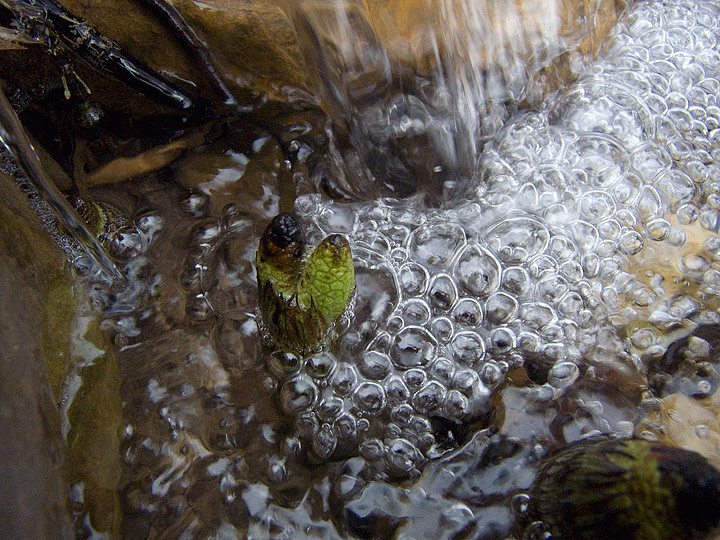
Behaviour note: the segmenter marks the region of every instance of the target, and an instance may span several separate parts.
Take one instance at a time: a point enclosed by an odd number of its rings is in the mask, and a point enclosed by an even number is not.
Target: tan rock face
[[[287,85],[306,87],[308,80],[289,22],[274,0],[213,0],[209,2],[196,2],[192,0],[176,0],[172,2],[190,25],[198,31],[206,43],[220,71],[228,81],[238,87],[244,88],[248,87],[271,94],[282,93],[282,86]]]
[[[403,0],[380,1],[366,0],[361,3],[373,28],[392,59],[406,62],[414,66],[433,65],[438,57],[449,57],[466,52],[473,54],[472,62],[481,67],[503,64],[508,54],[527,55],[545,46],[545,40],[552,44],[566,43],[571,50],[587,35],[608,32],[607,23],[614,24],[618,13],[614,1],[603,0],[595,12],[587,3],[574,0],[463,0],[459,1]]]
[[[297,89],[316,93],[316,76],[321,67],[309,64],[296,39],[298,24],[309,23],[330,64],[324,66],[331,70],[350,71],[368,67],[368,46],[378,47],[392,69],[409,69],[422,73],[438,68],[438,58],[468,57],[473,68],[502,70],[514,58],[526,59],[536,70],[550,65],[552,85],[569,75],[563,53],[578,49],[584,53],[595,52],[625,4],[625,0],[603,0],[597,7],[578,0],[464,0],[460,1],[402,0],[313,1],[283,0],[172,0],[172,4],[206,44],[212,60],[225,83],[242,98],[250,91],[284,101],[298,97]],[[63,0],[63,5],[76,15],[85,18],[131,54],[160,72],[195,82],[200,93],[208,96],[210,92],[203,73],[188,51],[158,15],[138,2],[127,0]]]
[[[282,86],[289,84],[300,87],[307,86],[306,75],[300,63],[300,55],[294,43],[294,34],[287,19],[273,0],[213,0],[206,2],[176,0],[171,2],[205,43],[218,70],[233,91],[243,93],[250,90],[269,94],[276,98],[282,98]],[[88,20],[101,32],[114,40],[132,55],[156,70],[174,75],[179,79],[190,80],[198,84],[202,94],[209,94],[209,90],[203,82],[204,74],[167,25],[152,11],[131,0],[106,1],[84,0],[68,0],[61,3],[71,12]]]
[[[523,101],[538,104],[548,92],[572,81],[579,65],[577,56],[595,54],[627,3],[623,0],[606,0],[593,4],[571,0],[427,0],[297,1],[285,0],[282,7],[293,25],[312,83],[312,91],[318,96],[323,107],[334,119],[354,117],[370,95],[388,95],[390,87],[410,88],[413,84],[434,89],[447,88],[450,100],[460,103],[474,101],[482,112],[486,102]],[[436,108],[444,98],[438,95],[424,100]]]
[[[0,505],[8,513],[0,513],[0,538],[70,539],[72,535],[67,505],[67,481],[83,483],[93,526],[103,532],[118,531],[120,516],[116,490],[121,471],[118,450],[122,419],[117,362],[111,353],[93,357],[85,351],[109,350],[109,345],[92,322],[86,330],[78,331],[74,291],[64,254],[45,231],[10,177],[0,173],[3,200],[0,204],[0,308],[4,314],[0,324],[0,471],[7,483],[0,497]],[[68,410],[72,428],[63,443],[57,404],[67,397],[65,388],[69,375],[78,363],[88,364],[82,369],[83,385]],[[75,341],[71,350],[71,333]]]
[[[27,357],[39,363],[32,368],[47,373],[47,382],[56,402],[60,401],[63,383],[70,369],[70,332],[71,318],[75,308],[69,272],[66,267],[64,254],[42,228],[36,216],[30,213],[23,195],[7,175],[0,173],[0,186],[3,191],[3,202],[0,206],[0,257],[6,262],[8,274],[12,272],[13,294],[20,293],[29,312],[25,317],[38,320],[27,327],[37,330],[28,341]],[[28,329],[10,317],[5,317],[0,333],[0,344],[4,345]],[[15,313],[20,307],[15,308],[9,300],[10,289],[1,289],[0,294],[5,301],[3,313]],[[34,356],[34,347],[39,347],[38,356]]]

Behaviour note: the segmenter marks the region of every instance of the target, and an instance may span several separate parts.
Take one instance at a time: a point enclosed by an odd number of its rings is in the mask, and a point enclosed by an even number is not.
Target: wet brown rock
[[[82,483],[84,498],[92,526],[98,532],[118,534],[120,527],[121,513],[118,495],[118,487],[122,470],[120,458],[120,436],[124,424],[120,391],[121,380],[116,358],[107,339],[98,328],[97,321],[89,319],[84,334],[77,338],[76,349],[87,352],[75,360],[90,364],[79,371],[83,382],[68,411],[71,428],[67,436],[70,453],[69,459],[70,481]]]
[[[574,0],[560,0],[561,36],[576,44],[556,57],[545,67],[536,73],[534,79],[539,91],[536,95],[530,97],[533,102],[541,96],[564,86],[571,82],[575,77],[575,68],[573,64],[579,54],[595,57],[624,9],[635,0],[600,0],[597,4],[593,14],[588,3]],[[583,25],[581,21],[588,21],[587,27]]]
[[[173,0],[172,4],[205,42],[213,61],[232,91],[244,96],[248,90],[264,93],[285,100],[282,87],[287,84],[303,88],[307,86],[307,79],[301,64],[299,52],[294,43],[294,34],[287,19],[273,0],[213,0],[201,3],[188,0]],[[112,39],[138,59],[156,70],[177,76],[176,83],[184,79],[199,83],[204,94],[210,98],[210,90],[203,83],[205,75],[169,28],[149,9],[141,2],[130,0],[99,1],[93,0],[68,0],[61,2],[69,11],[90,21],[98,30]]]
[[[8,177],[0,174],[0,185],[3,191],[3,201],[0,205],[0,308],[4,314],[0,326],[0,477],[4,480],[0,492],[0,537],[23,539],[68,539],[72,537],[67,502],[67,490],[63,478],[64,450],[60,435],[59,415],[53,398],[57,398],[68,368],[69,338],[69,319],[58,319],[68,306],[55,304],[69,289],[67,277],[63,272],[65,258],[29,213],[21,194]],[[45,337],[43,331],[48,323],[52,328]]]
[[[594,53],[626,4],[623,0],[602,0],[594,10],[588,3],[575,0],[495,0],[447,2],[427,0],[393,0],[389,1],[367,0],[362,3],[381,42],[389,52],[391,59],[403,61],[415,66],[434,65],[438,49],[441,57],[467,53],[461,49],[479,31],[485,31],[482,43],[473,53],[479,55],[471,59],[476,66],[488,68],[492,65],[502,66],[507,52],[528,57],[543,46],[543,39],[549,39],[551,43],[566,40],[571,50],[578,46],[583,54]],[[453,27],[455,32],[438,32]]]
[[[70,337],[74,327],[76,308],[74,294],[64,255],[31,212],[23,195],[10,178],[0,173],[4,201],[0,206],[0,310],[5,314],[0,325],[0,473],[6,484],[0,492],[0,538],[51,540],[71,538],[70,521],[67,514],[68,482],[82,482],[93,528],[101,532],[118,532],[120,514],[117,502],[117,485],[120,476],[119,437],[122,420],[117,363],[110,353],[87,359],[85,350],[96,355],[109,347],[94,323],[77,339],[71,356]],[[58,409],[72,365],[80,360],[91,365],[82,369],[83,385],[75,397],[69,411],[72,428],[67,437],[68,449],[62,441]]]
[[[273,0],[171,0],[171,4],[206,44],[212,60],[225,83],[242,98],[252,94],[262,94],[284,101],[304,96],[305,91],[314,92],[314,69],[303,60],[290,19],[298,12],[311,23],[320,41],[333,50],[340,62],[353,62],[360,49],[379,44],[396,67],[426,72],[437,68],[438,52],[444,59],[471,54],[473,66],[481,69],[502,68],[508,55],[533,60],[542,71],[539,82],[554,88],[572,77],[568,52],[578,50],[584,54],[594,54],[626,4],[625,0],[604,0],[596,6],[577,0],[486,0],[482,2],[436,2],[428,0],[366,0],[341,4],[321,1],[305,2]],[[86,19],[135,57],[180,82],[184,79],[197,82],[199,92],[207,97],[211,95],[206,76],[169,28],[144,2],[129,0],[62,0],[63,5],[73,13]],[[348,39],[348,28],[338,24],[342,19],[348,22],[352,39]],[[472,38],[483,31],[483,41]],[[471,41],[473,50],[466,48]]]
[[[0,186],[3,191],[3,202],[0,206],[0,257],[5,265],[4,271],[13,272],[16,288],[13,292],[23,294],[24,302],[33,313],[27,315],[37,319],[37,324],[29,326],[35,331],[28,342],[31,347],[35,344],[41,347],[38,368],[45,371],[55,401],[59,401],[63,383],[70,369],[69,351],[70,347],[70,324],[75,308],[70,279],[64,255],[43,229],[36,216],[29,211],[25,198],[9,177],[0,172]],[[22,330],[11,318],[6,317],[4,323],[8,339]],[[18,309],[6,300],[4,313],[17,313]],[[2,299],[11,293],[9,289],[0,291]]]
[[[72,351],[70,345],[71,334],[76,328],[76,305],[70,274],[63,254],[28,207],[25,198],[10,178],[0,173],[3,201],[0,205],[0,309],[5,314],[0,325],[0,474],[9,483],[0,493],[0,538],[62,539],[71,537],[67,508],[68,482],[82,482],[93,528],[101,532],[118,532],[120,515],[117,500],[117,486],[120,476],[119,439],[122,419],[117,362],[108,351],[108,343],[90,319],[82,324],[88,328],[76,335]],[[71,429],[67,436],[67,449],[61,438],[58,405],[63,398],[69,374],[76,363],[88,364],[81,371],[83,382],[68,411]]]

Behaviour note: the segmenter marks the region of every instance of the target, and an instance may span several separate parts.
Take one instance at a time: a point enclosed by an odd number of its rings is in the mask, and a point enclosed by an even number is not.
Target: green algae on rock
[[[111,204],[106,202],[88,199],[77,198],[73,206],[88,226],[90,231],[103,243],[108,242],[117,231],[121,227],[126,224],[127,218],[122,211]]]
[[[346,309],[350,301],[355,285],[353,260],[349,244],[346,238],[338,234],[328,236],[311,252],[307,254],[305,238],[296,215],[291,213],[282,213],[275,217],[268,226],[261,238],[257,253],[256,262],[260,312],[263,324],[278,347],[282,349],[306,352],[313,350],[325,340],[331,327]]]
[[[69,401],[64,412],[68,419],[66,438],[68,449],[67,464],[67,476],[73,488],[82,489],[87,511],[86,518],[94,530],[102,534],[119,535],[122,517],[118,492],[122,470],[120,448],[123,430],[126,426],[123,414],[121,392],[122,379],[116,355],[110,346],[108,337],[101,331],[98,319],[93,315],[83,317],[78,315],[74,329],[72,359],[75,366],[71,378],[76,377],[81,383],[75,394],[68,394]]]
[[[720,523],[720,473],[701,456],[694,452],[644,440],[625,440],[602,437],[593,437],[570,444],[554,453],[542,463],[532,491],[532,497],[535,513],[549,527],[554,539],[595,540],[609,538],[620,538],[628,540],[697,540],[708,538]]]
[[[43,366],[55,403],[60,402],[63,384],[70,369],[70,341],[72,314],[76,309],[70,277],[62,252],[45,233],[39,220],[34,216],[27,214],[25,197],[10,177],[0,172],[0,182],[3,186],[3,205],[0,209],[0,252],[8,265],[14,265],[22,291],[30,305],[42,307],[38,324],[41,328]],[[17,332],[16,322],[5,321],[9,332]]]

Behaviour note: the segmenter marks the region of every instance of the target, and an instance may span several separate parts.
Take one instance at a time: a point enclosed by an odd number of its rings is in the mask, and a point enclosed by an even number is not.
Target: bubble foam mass
[[[295,367],[276,371],[282,409],[296,419],[297,430],[320,459],[358,453],[391,475],[412,475],[425,460],[442,452],[448,425],[484,420],[490,412],[493,392],[502,385],[509,370],[523,365],[535,374],[534,400],[554,400],[590,370],[644,370],[643,362],[664,350],[671,337],[702,323],[716,322],[720,281],[720,186],[719,27],[720,8],[714,2],[640,2],[626,16],[607,45],[602,59],[592,64],[572,86],[548,100],[542,110],[522,113],[511,120],[484,149],[479,166],[483,176],[467,200],[450,202],[442,209],[425,208],[419,196],[402,201],[387,199],[364,203],[325,202],[317,195],[302,196],[295,205],[315,241],[331,233],[344,233],[351,241],[356,265],[357,287],[352,325],[340,338],[337,349],[290,363]]]
[[[645,386],[647,363],[662,356],[671,342],[688,336],[698,324],[718,324],[720,281],[720,105],[719,3],[715,2],[637,2],[623,18],[602,53],[571,86],[548,98],[542,109],[515,114],[485,147],[478,163],[479,179],[462,200],[446,200],[442,208],[428,208],[420,194],[404,200],[384,199],[355,203],[330,202],[315,194],[299,197],[294,208],[306,226],[309,246],[336,232],[349,238],[355,262],[356,288],[351,315],[337,322],[337,341],[326,350],[302,357],[289,353],[260,351],[255,309],[257,295],[253,264],[258,236],[278,205],[246,211],[237,205],[226,207],[220,220],[209,216],[210,196],[193,194],[180,206],[198,222],[186,233],[193,247],[177,272],[185,304],[166,301],[168,326],[185,316],[188,327],[206,328],[221,366],[242,385],[260,362],[264,362],[263,387],[292,426],[287,440],[294,456],[303,450],[316,462],[360,455],[370,476],[403,478],[418,475],[425,462],[461,444],[463,435],[492,423],[493,408],[511,372],[525,370],[524,399],[539,403],[557,400],[580,381],[615,374]],[[126,250],[142,252],[155,233],[150,228],[122,238]],[[122,313],[136,311],[140,292],[125,298]],[[126,317],[123,324],[135,331],[139,321]],[[135,273],[142,275],[145,267],[141,256]],[[150,285],[147,295],[163,288]],[[228,419],[237,410],[228,404]]]

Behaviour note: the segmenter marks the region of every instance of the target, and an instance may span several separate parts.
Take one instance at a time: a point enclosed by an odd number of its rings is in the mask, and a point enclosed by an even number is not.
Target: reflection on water
[[[540,538],[543,524],[526,522],[527,495],[538,461],[556,446],[597,432],[630,436],[671,391],[699,400],[713,391],[719,376],[712,361],[718,318],[720,209],[717,158],[720,122],[717,2],[638,2],[622,20],[600,60],[590,63],[576,82],[530,111],[503,109],[497,133],[476,123],[489,112],[478,109],[470,116],[451,99],[446,108],[469,122],[447,132],[454,139],[471,132],[470,148],[462,157],[475,179],[464,183],[465,198],[445,199],[443,208],[429,207],[421,194],[402,200],[384,198],[353,203],[330,201],[315,193],[298,197],[295,209],[307,225],[310,244],[335,231],[349,237],[356,260],[357,287],[353,319],[339,328],[340,337],[330,350],[303,358],[264,349],[257,328],[254,259],[258,236],[280,208],[283,155],[277,139],[239,123],[173,165],[176,184],[155,178],[122,187],[134,207],[132,224],[117,232],[111,249],[131,279],[124,291],[90,283],[88,304],[101,312],[101,327],[112,337],[120,382],[121,416],[112,418],[121,432],[119,493],[123,536],[129,538],[449,538]],[[363,98],[363,77],[342,87],[355,101],[336,101],[343,119],[379,105]],[[371,81],[387,81],[388,47],[378,36],[352,45],[373,48]],[[696,331],[684,346],[679,368],[666,353],[669,344]],[[381,160],[403,154],[373,139]],[[298,142],[294,147],[304,163],[311,163],[313,149]],[[442,76],[454,80],[453,99],[460,99],[462,82],[443,67]],[[448,146],[431,134],[429,146],[440,156]],[[295,174],[307,192],[306,168],[298,167]],[[302,122],[286,125],[286,133],[303,133]],[[321,30],[311,18],[308,30]],[[645,423],[641,435],[653,436]],[[92,511],[92,500],[80,512]]]

